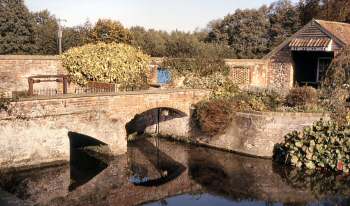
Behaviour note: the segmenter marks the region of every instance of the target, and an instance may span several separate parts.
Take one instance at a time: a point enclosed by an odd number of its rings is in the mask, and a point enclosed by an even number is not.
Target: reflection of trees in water
[[[264,201],[267,205],[276,202],[280,202],[287,206],[303,206],[320,201],[322,205],[350,205],[350,198],[346,198],[350,195],[350,176],[340,176],[322,173],[316,174],[317,173],[307,174],[286,168],[282,168],[272,163],[272,161],[253,158],[212,150],[201,148],[193,148],[189,153],[189,172],[190,178],[194,180],[204,188],[209,193],[231,199],[238,202],[243,201]]]
[[[236,160],[236,156],[232,154],[219,151],[211,150],[204,148],[194,148],[189,151],[189,172],[190,178],[194,180],[210,193],[228,198],[236,201],[247,200],[255,200],[254,189],[254,177],[251,173],[251,171],[246,171],[246,166],[241,164],[243,163]]]
[[[297,188],[306,190],[310,190],[315,197],[320,200],[326,198],[342,197],[346,197],[350,195],[350,175],[344,175],[332,172],[312,171],[307,171],[294,168],[290,167],[280,167],[276,165],[274,169],[283,179],[286,183],[294,188]],[[348,205],[350,205],[350,201],[345,199],[344,201],[347,201]],[[336,201],[334,200],[327,200],[330,201]]]

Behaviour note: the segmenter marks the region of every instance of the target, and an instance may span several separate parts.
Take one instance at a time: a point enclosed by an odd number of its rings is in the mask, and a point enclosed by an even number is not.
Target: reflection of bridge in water
[[[99,160],[87,156],[86,162],[79,156],[80,161],[73,163],[70,167],[66,166],[35,171],[31,173],[13,174],[8,176],[7,182],[1,183],[14,188],[5,188],[20,197],[42,205],[66,206],[113,205],[138,205],[144,203],[162,200],[166,198],[184,194],[199,194],[207,193],[224,198],[233,202],[247,201],[280,202],[292,205],[306,205],[306,203],[315,202],[325,195],[318,193],[307,187],[300,188],[288,183],[281,172],[275,172],[279,169],[274,167],[271,161],[246,157],[200,147],[183,146],[178,144],[160,140],[159,149],[152,138],[148,140],[139,140],[129,146],[127,155],[123,155],[111,160]],[[138,185],[130,179],[136,176],[141,180]],[[345,194],[350,194],[347,190],[342,189]]]
[[[142,181],[132,181],[134,185],[139,186],[151,187],[155,187],[163,185],[175,179],[181,175],[185,171],[186,167],[180,163],[176,161],[165,153],[161,151],[149,141],[146,140],[141,142],[139,141],[135,142],[132,147],[139,150],[142,154],[151,164],[158,173],[154,179],[148,176],[148,172],[147,168],[144,175],[142,170],[133,170],[139,166],[135,161],[131,161],[132,166],[130,168],[133,175],[138,177],[142,176],[147,178],[136,178]],[[130,155],[134,156],[133,151],[130,151]],[[140,163],[142,166],[145,163]],[[159,141],[157,138],[155,141]]]

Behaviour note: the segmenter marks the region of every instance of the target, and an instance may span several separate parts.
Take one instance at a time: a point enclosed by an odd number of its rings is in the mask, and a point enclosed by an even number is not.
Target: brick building
[[[269,81],[268,86],[280,88],[289,87],[295,85],[312,85],[317,86],[324,77],[329,66],[334,58],[342,49],[350,44],[350,24],[318,20],[313,20],[296,33],[281,44],[263,58],[269,62]]]

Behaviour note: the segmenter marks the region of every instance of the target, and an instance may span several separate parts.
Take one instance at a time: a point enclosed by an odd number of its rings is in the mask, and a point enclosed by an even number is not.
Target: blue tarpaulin
[[[171,79],[171,75],[169,70],[165,68],[158,68],[158,83],[161,84],[165,84],[170,83]]]

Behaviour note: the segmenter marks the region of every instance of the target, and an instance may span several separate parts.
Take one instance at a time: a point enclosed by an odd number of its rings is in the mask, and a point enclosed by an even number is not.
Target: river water
[[[241,206],[268,206],[277,205],[295,206],[308,205],[313,206],[350,205],[350,177],[331,174],[308,174],[277,166],[270,160],[253,158],[211,149],[202,147],[191,146],[159,139],[142,139],[129,144],[127,154],[113,158],[99,157],[78,149],[72,150],[70,164],[15,173],[0,174],[0,205],[5,205],[9,202],[19,205],[26,203],[30,205],[74,206],[123,205],[172,206],[224,206],[228,205]]]

